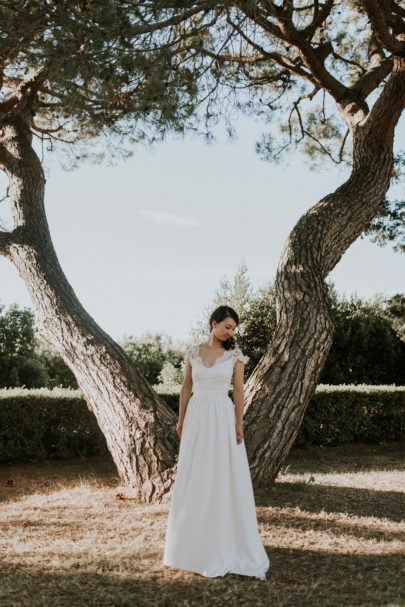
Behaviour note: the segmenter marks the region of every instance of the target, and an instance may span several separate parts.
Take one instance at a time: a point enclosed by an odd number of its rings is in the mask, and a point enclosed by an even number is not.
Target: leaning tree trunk
[[[392,76],[366,119],[358,124],[352,123],[353,143],[353,168],[349,179],[333,193],[326,196],[301,217],[290,234],[279,262],[276,279],[277,325],[272,341],[245,386],[245,429],[246,443],[254,485],[258,488],[274,481],[295,439],[309,401],[314,392],[333,340],[334,328],[331,317],[328,289],[324,279],[335,266],[349,246],[354,242],[376,214],[388,188],[392,174],[394,130],[405,104],[405,58],[395,57]],[[343,104],[341,108],[349,123],[355,118]]]
[[[168,495],[176,470],[176,451],[179,441],[175,430],[176,416],[160,398],[133,365],[122,348],[103,331],[81,305],[60,266],[51,240],[44,208],[44,173],[40,162],[33,148],[28,116],[21,115],[1,124],[0,139],[0,165],[8,176],[14,223],[14,231],[0,233],[0,252],[12,261],[26,285],[36,309],[39,334],[53,346],[73,372],[90,408],[94,413],[115,463],[122,482],[137,489],[139,498],[146,501],[160,501]]]

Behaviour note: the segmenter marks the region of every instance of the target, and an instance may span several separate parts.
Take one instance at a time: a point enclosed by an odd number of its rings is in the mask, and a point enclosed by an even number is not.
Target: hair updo
[[[209,321],[209,326],[212,331],[212,322],[215,321],[218,323],[222,322],[225,318],[230,317],[239,325],[239,317],[235,310],[229,306],[221,305],[214,310],[211,315]],[[226,350],[235,349],[236,343],[233,337],[231,337],[226,340],[221,342],[222,347]]]

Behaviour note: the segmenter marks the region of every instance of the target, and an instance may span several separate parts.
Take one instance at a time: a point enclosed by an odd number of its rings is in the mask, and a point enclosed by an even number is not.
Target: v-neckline
[[[200,345],[197,345],[197,356],[201,362],[202,366],[205,368],[210,368],[214,367],[221,358],[223,358],[224,354],[228,351],[224,349],[224,352],[218,357],[217,357],[212,365],[208,366],[205,365],[202,358],[200,354]]]

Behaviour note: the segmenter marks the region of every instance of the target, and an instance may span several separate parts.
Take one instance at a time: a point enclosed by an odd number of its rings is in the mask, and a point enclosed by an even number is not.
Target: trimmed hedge
[[[329,385],[319,384],[313,397],[310,401],[294,444],[298,447],[313,445],[335,446],[339,444],[355,442],[383,443],[397,441],[405,439],[405,386],[385,385],[368,385],[364,384],[352,385]]]
[[[30,389],[14,388],[0,390],[0,461],[37,460],[107,454],[108,450],[105,439],[98,426],[95,416],[87,407],[86,402],[80,390],[57,388]]]
[[[14,388],[0,390],[0,462],[23,460],[40,460],[95,455],[105,455],[108,451],[106,442],[97,424],[95,416],[88,408],[80,390],[56,388],[52,389],[28,389]],[[405,439],[405,386],[345,385],[325,385],[319,384],[309,404],[294,444],[297,448],[312,445],[330,446],[358,441],[376,443],[390,442]],[[154,387],[159,394],[177,414],[178,408],[178,387],[162,392],[159,387]]]

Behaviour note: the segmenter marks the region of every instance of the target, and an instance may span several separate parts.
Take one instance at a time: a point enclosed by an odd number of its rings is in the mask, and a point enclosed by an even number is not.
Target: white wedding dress
[[[187,353],[192,366],[193,392],[188,404],[184,419],[178,458],[177,471],[171,495],[166,531],[163,564],[170,567],[192,571],[206,577],[216,577],[232,573],[264,579],[270,562],[261,540],[258,527],[251,477],[244,440],[238,444],[236,436],[234,403],[228,394],[236,359],[246,360],[238,347],[224,352],[211,367],[204,366],[197,344]]]

